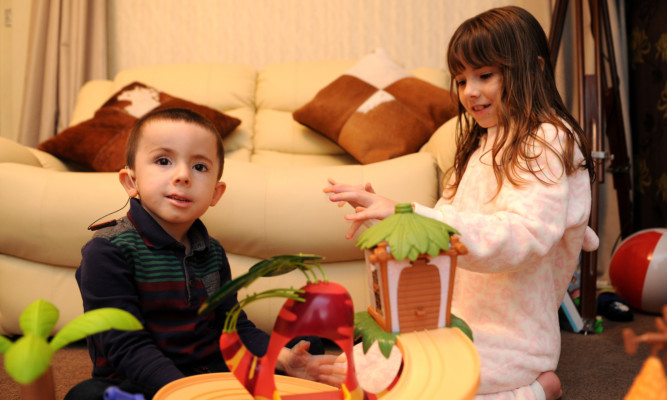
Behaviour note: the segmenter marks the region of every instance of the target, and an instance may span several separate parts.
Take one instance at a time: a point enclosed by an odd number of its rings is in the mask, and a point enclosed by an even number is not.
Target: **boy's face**
[[[134,177],[134,182],[127,179],[123,183],[123,176],[121,172],[121,180],[130,196],[139,195],[142,205],[168,233],[180,241],[194,221],[205,213],[208,207],[215,205],[225,191],[225,184],[217,179],[219,165],[215,135],[198,125],[182,121],[156,120],[149,122],[145,125],[137,146],[134,171],[128,173]],[[130,191],[133,185],[136,192]]]

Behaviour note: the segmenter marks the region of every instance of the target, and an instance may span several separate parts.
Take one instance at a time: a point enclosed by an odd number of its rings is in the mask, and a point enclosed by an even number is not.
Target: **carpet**
[[[629,327],[637,334],[642,334],[648,332],[655,332],[655,320],[658,315],[634,312],[634,321],[626,322],[603,321],[603,332],[598,334],[586,335],[567,332],[562,332],[562,344],[560,361],[556,372],[561,380],[564,394],[563,400],[618,400],[623,399],[650,352],[650,347],[645,344],[640,344],[635,355],[627,355],[624,350],[622,330]]]
[[[562,351],[557,373],[561,380],[564,394],[562,400],[621,400],[627,392],[649,353],[648,345],[640,344],[638,353],[632,356],[625,354],[621,331],[627,327],[631,328],[638,334],[655,330],[655,315],[635,312],[635,319],[631,322],[616,322],[607,320],[603,321],[603,332],[589,335],[562,332]],[[62,399],[72,386],[90,377],[91,365],[84,342],[78,342],[57,352],[53,358],[54,378],[56,386],[56,399]],[[20,400],[19,386],[0,367],[0,400]],[[0,354],[0,362],[4,365],[4,358]]]

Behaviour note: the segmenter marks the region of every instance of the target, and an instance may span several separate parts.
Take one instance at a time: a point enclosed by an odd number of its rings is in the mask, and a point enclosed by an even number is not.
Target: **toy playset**
[[[237,307],[229,312],[220,341],[221,352],[230,370],[239,382],[230,381],[229,374],[212,374],[182,379],[166,386],[154,397],[159,400],[196,398],[205,392],[208,398],[247,398],[248,394],[255,399],[398,399],[411,398],[434,399],[470,399],[475,395],[479,382],[479,359],[471,340],[473,335],[465,322],[451,315],[450,308],[457,256],[468,252],[458,239],[456,230],[443,223],[413,213],[411,204],[398,204],[394,214],[364,232],[356,244],[366,252],[369,289],[374,300],[368,311],[355,314],[352,299],[344,287],[327,279],[319,263],[322,258],[316,255],[287,255],[273,257],[255,264],[247,273],[228,282],[202,306],[200,313],[210,312],[226,297],[249,285],[260,277],[277,276],[297,269],[304,273],[307,283],[302,288],[276,289],[250,295],[239,301]],[[282,376],[274,376],[278,353],[290,340],[301,336],[315,336],[333,341],[347,357],[346,377],[340,388]],[[236,331],[236,321],[243,307],[252,302],[269,297],[285,297],[286,301],[277,317],[266,354],[262,357],[255,356],[245,347]],[[376,341],[382,355],[388,359],[395,345],[401,351],[400,370],[396,376],[386,377],[391,384],[375,392],[365,389],[358,379],[354,353],[354,342],[360,339],[365,354]],[[239,392],[239,383],[245,390]]]

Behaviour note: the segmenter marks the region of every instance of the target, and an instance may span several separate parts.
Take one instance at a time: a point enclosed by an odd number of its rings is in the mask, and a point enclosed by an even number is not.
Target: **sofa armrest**
[[[11,188],[11,196],[0,196],[0,253],[40,263],[72,267],[78,266],[81,258],[80,248],[89,240],[92,235],[87,226],[97,219],[112,211],[116,210],[124,204],[127,197],[119,182],[118,173],[67,172],[13,163],[0,163],[0,183],[3,187]],[[113,217],[123,216],[124,210]],[[114,218],[109,216],[105,220]]]
[[[78,171],[82,168],[68,163],[46,152],[27,146],[6,138],[0,137],[0,163],[11,163],[20,164],[28,166],[39,167],[51,170],[60,171]]]
[[[42,165],[38,158],[33,153],[30,148],[7,138],[0,137],[0,163],[15,163],[41,167]]]
[[[227,184],[227,190],[218,204],[207,211],[203,219],[211,235],[219,240],[229,253],[264,258],[280,254],[309,253],[325,256],[325,262],[338,262],[363,259],[363,252],[355,246],[356,240],[346,240],[345,235],[350,225],[343,217],[353,211],[349,206],[338,208],[323,191],[329,177],[339,182],[354,184],[371,182],[378,193],[400,202],[416,201],[434,205],[438,197],[438,173],[434,158],[428,153],[417,153],[382,162],[365,165],[306,167],[273,167],[230,160],[226,163],[223,179]]]

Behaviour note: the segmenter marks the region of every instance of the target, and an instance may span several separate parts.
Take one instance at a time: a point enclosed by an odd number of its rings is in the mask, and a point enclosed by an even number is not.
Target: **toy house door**
[[[417,259],[411,267],[404,268],[401,272],[398,285],[398,313],[400,332],[407,332],[418,330],[438,328],[438,322],[441,303],[441,282],[439,270],[435,265],[428,264],[422,259]]]

